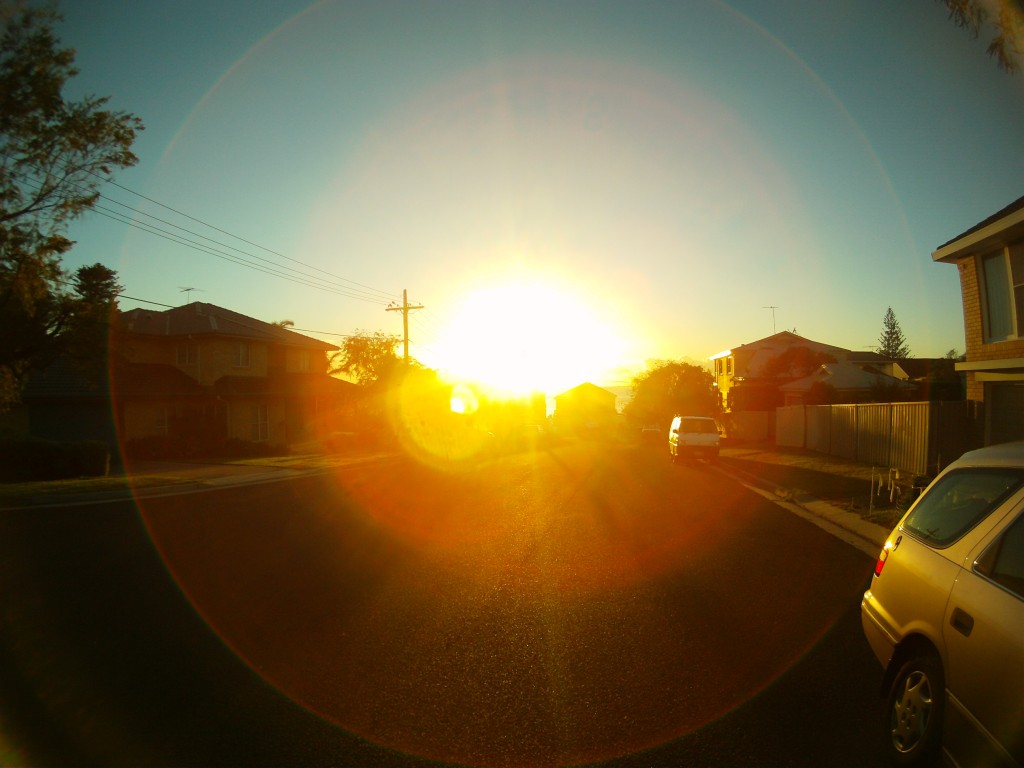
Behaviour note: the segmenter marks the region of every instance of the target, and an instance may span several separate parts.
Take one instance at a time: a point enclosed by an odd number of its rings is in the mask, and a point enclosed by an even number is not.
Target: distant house
[[[555,401],[554,422],[559,431],[581,433],[597,431],[614,425],[619,417],[616,408],[616,394],[588,382],[553,397]]]
[[[832,385],[840,402],[863,402],[873,394],[886,393],[902,400],[959,399],[962,395],[959,382],[949,360],[921,359],[890,360],[873,351],[856,351],[807,339],[788,330],[727,350],[711,357],[714,381],[724,411],[769,411],[782,406],[803,403],[811,387],[817,383]]]
[[[962,299],[966,346],[966,361],[956,363],[956,370],[966,373],[966,397],[985,404],[985,442],[989,444],[1024,439],[1024,196],[935,249],[932,255],[934,261],[956,265],[959,271]]]
[[[335,346],[212,304],[196,302],[163,311],[136,309],[119,314],[115,350],[101,381],[89,381],[64,360],[31,377],[23,396],[23,431],[34,436],[55,439],[85,438],[118,441],[129,446],[135,441],[171,440],[190,450],[231,440],[287,446],[320,437],[339,428],[353,402],[355,385],[329,376],[327,355]]]
[[[338,347],[209,303],[196,302],[159,312],[146,309],[136,309],[120,314],[121,354],[130,367],[115,380],[113,389],[123,440],[155,435],[185,435],[200,427],[217,430],[224,438],[287,445],[315,437],[335,419],[338,409],[350,399],[354,385],[329,376],[327,354]],[[146,367],[145,375],[163,381],[165,391],[151,394],[135,385]],[[170,384],[184,374],[201,388],[202,397]]]
[[[753,342],[729,349],[712,356],[714,383],[718,391],[721,405],[724,411],[739,410],[770,410],[784,404],[778,389],[780,383],[810,374],[821,364],[813,359],[805,370],[797,371],[795,375],[780,377],[769,373],[769,366],[782,355],[801,349],[807,351],[808,357],[818,355],[837,361],[854,360],[876,363],[884,359],[873,353],[855,353],[843,348],[807,339],[789,331],[783,331]]]
[[[892,376],[873,366],[845,361],[823,364],[810,375],[778,386],[784,398],[783,406],[808,404],[808,398],[817,387],[827,387],[834,396],[836,403],[856,403],[868,401],[881,393],[887,393],[887,400],[896,401],[913,399],[918,387],[907,380],[906,374],[902,377]]]

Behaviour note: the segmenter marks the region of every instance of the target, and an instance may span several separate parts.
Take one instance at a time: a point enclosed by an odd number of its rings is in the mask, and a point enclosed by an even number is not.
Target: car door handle
[[[974,623],[973,617],[958,607],[953,610],[950,621],[951,626],[966,637],[969,637],[973,629]]]

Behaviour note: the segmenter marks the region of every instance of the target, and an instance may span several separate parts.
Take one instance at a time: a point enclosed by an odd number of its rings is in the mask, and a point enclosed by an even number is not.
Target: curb
[[[734,467],[726,469],[716,464],[715,470],[740,482],[749,489],[781,507],[793,512],[824,529],[873,558],[877,557],[890,533],[889,529],[862,519],[859,515],[842,509],[803,492],[790,489],[752,475]]]

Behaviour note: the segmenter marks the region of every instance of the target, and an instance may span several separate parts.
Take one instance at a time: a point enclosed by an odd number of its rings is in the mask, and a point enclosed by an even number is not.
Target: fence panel
[[[804,413],[805,407],[800,405],[776,408],[776,442],[779,446],[795,448],[805,448],[805,417]]]
[[[856,449],[856,461],[877,466],[889,466],[891,459],[892,403],[872,403],[855,406],[857,413],[856,426],[857,430]]]
[[[892,403],[893,413],[891,466],[916,474],[927,474],[929,437],[930,409],[934,404],[929,402],[916,402],[912,403]]]
[[[984,422],[983,403],[976,401],[948,401],[934,403],[931,425],[931,436],[928,469],[935,474],[967,451],[982,447],[984,443]]]
[[[912,474],[933,475],[965,452],[983,445],[983,405],[972,401],[928,402],[817,406],[790,406],[776,410],[776,444],[785,447],[802,448],[824,454],[828,454],[882,467],[893,467]]]
[[[809,450],[821,453],[829,453],[831,444],[831,416],[832,406],[821,405],[819,406],[805,406],[805,447]]]
[[[833,405],[831,416],[831,441],[829,454],[856,461],[857,427],[857,416],[856,405]]]

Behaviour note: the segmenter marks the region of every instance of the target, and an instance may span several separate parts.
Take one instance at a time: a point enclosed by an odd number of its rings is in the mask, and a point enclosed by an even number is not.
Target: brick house
[[[957,265],[960,277],[966,346],[966,360],[956,364],[956,370],[967,373],[967,399],[985,404],[985,444],[1024,439],[1024,196],[1009,205],[937,248],[932,255],[934,261]]]
[[[120,314],[118,349],[120,362],[112,377],[111,390],[121,441],[162,436],[196,439],[200,437],[287,445],[318,438],[338,428],[338,421],[351,403],[355,385],[329,376],[327,354],[338,347],[209,303],[195,302],[163,311],[135,309]]]

